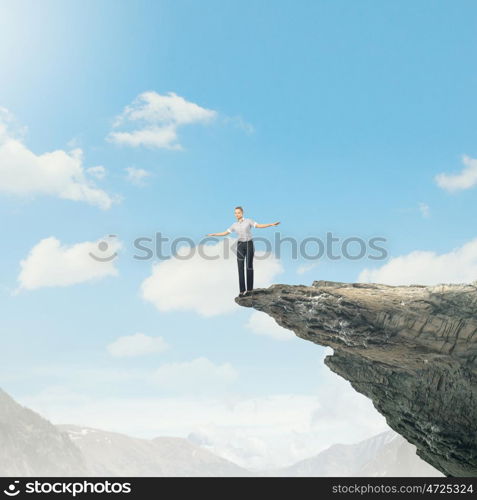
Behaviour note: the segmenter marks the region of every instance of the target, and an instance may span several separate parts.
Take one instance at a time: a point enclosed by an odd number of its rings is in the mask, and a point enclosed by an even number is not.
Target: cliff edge
[[[333,348],[333,354],[325,357],[325,364],[333,371],[349,381],[354,389],[370,398],[378,411],[385,416],[389,426],[416,446],[419,456],[447,476],[477,476],[477,284],[444,284],[433,286],[392,286],[379,284],[314,281],[311,286],[275,284],[265,289],[256,289],[249,295],[234,299],[239,305],[256,309],[272,316],[280,326],[292,330],[300,338]]]

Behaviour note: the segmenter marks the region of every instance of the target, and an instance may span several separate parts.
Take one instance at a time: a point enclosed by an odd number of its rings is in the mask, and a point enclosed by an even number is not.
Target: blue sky
[[[309,285],[314,280],[362,281],[365,268],[371,281],[435,283],[476,279],[477,252],[475,242],[476,129],[475,124],[477,71],[473,62],[477,40],[475,28],[477,9],[474,2],[296,1],[104,1],[1,1],[0,16],[5,22],[0,33],[0,105],[11,119],[8,138],[16,137],[33,155],[81,149],[81,169],[103,166],[103,179],[86,173],[89,183],[116,200],[107,210],[82,198],[77,201],[53,194],[43,194],[33,180],[15,191],[9,175],[15,167],[10,155],[0,167],[0,210],[2,215],[3,257],[0,262],[3,342],[0,370],[5,390],[55,421],[73,420],[146,436],[192,432],[188,421],[181,428],[144,424],[141,428],[98,415],[99,401],[114,397],[119,408],[138,399],[185,398],[202,388],[196,365],[183,367],[192,377],[180,387],[144,382],[154,370],[204,358],[203,384],[213,387],[203,398],[265,398],[275,395],[324,396],[329,383],[341,388],[344,407],[356,400],[352,390],[320,369],[323,349],[296,338],[281,342],[272,326],[262,336],[248,326],[250,310],[220,308],[208,317],[200,313],[193,301],[214,300],[237,288],[233,259],[216,272],[231,272],[223,282],[202,284],[192,265],[190,279],[174,278],[181,266],[173,268],[167,278],[158,270],[158,278],[173,296],[172,305],[143,299],[140,285],[152,275],[153,262],[132,259],[134,238],[161,233],[170,238],[187,237],[198,243],[205,233],[225,230],[233,221],[233,207],[245,206],[245,215],[263,223],[278,221],[281,237],[324,237],[328,231],[342,238],[384,236],[389,257],[386,262],[321,259],[314,268],[297,272],[308,261],[291,259],[287,250],[262,281]],[[51,237],[68,246],[97,241],[112,233],[123,243],[111,275],[60,286],[43,281],[37,288],[19,290],[20,264],[41,241]],[[179,149],[130,144],[107,140],[115,119],[145,91],[164,96],[171,92],[214,116],[176,127]],[[124,357],[113,356],[106,346],[139,332],[151,338],[161,337],[170,347],[160,352]],[[364,424],[351,431],[345,417],[333,437],[351,442],[371,433],[370,416],[384,426],[367,401],[361,400]],[[128,180],[126,168],[143,172],[144,179]],[[255,235],[272,238],[276,228],[256,230]],[[186,301],[178,293],[190,285],[192,297]],[[213,382],[230,374],[230,384],[215,386]],[[313,442],[317,449],[327,443],[321,435]],[[314,452],[304,447],[289,459]]]

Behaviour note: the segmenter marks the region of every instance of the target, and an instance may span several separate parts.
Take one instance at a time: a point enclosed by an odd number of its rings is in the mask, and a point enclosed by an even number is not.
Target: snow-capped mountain
[[[388,431],[354,444],[336,444],[314,456],[287,467],[269,471],[251,472],[187,439],[175,437],[159,437],[152,439],[143,439],[78,425],[54,425],[33,411],[19,404],[0,388],[0,476],[115,476],[119,477],[152,476],[251,476],[255,475],[274,476],[306,476],[403,477],[416,476],[437,477],[443,475],[417,456],[415,447],[393,431]]]
[[[88,474],[98,476],[251,476],[250,472],[194,444],[187,439],[175,437],[160,437],[153,439],[143,439],[131,437],[123,434],[73,425],[58,425],[58,428],[67,433],[76,446],[81,450],[88,466]]]
[[[87,468],[80,450],[73,444],[68,435],[35,412],[19,404],[0,388],[0,476],[78,476],[86,474]]]
[[[313,457],[298,462],[291,466],[270,471],[268,475],[279,476],[308,476],[319,477],[323,476],[338,477],[409,477],[413,476],[440,477],[444,475],[416,455],[416,448],[394,431],[390,430],[354,444],[335,444]]]

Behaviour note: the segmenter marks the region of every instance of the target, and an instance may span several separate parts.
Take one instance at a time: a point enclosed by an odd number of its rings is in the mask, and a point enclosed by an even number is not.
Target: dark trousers
[[[246,290],[253,290],[253,273],[254,275],[253,267],[254,245],[253,240],[247,241],[237,241],[237,262],[238,266],[239,282],[240,292],[244,292]],[[247,287],[245,287],[244,265],[246,259],[247,275]]]

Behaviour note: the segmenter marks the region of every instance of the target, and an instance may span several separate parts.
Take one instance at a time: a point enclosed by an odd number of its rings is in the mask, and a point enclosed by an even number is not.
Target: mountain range
[[[268,471],[251,471],[237,465],[199,446],[187,439],[178,437],[159,437],[152,439],[135,438],[123,434],[76,425],[64,424],[54,425],[37,413],[19,404],[0,388],[0,477],[56,476],[98,477],[179,476],[222,477],[273,476],[285,477],[302,476],[442,476],[442,474],[422,460],[416,454],[416,448],[393,431],[388,431],[355,444],[336,444],[314,456],[298,462],[290,466]]]

